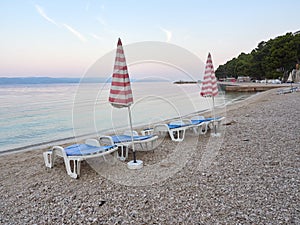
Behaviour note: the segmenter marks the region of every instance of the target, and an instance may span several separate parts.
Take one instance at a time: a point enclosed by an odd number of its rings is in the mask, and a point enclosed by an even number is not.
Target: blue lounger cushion
[[[214,120],[211,118],[208,119],[198,120],[191,120],[191,121],[193,125],[203,123],[201,122],[206,122]]]
[[[111,136],[113,140],[114,143],[126,142],[130,142],[132,140],[130,135],[118,135],[114,136]],[[155,135],[148,135],[144,136],[133,136],[133,140],[135,141],[139,141],[146,140],[153,137]]]
[[[184,125],[178,124],[168,124],[169,129],[173,129],[183,127],[190,125],[191,124],[182,124]]]
[[[96,154],[102,152],[103,152],[110,149],[114,147],[115,146],[103,146],[99,147],[85,144],[76,144],[69,146],[65,148],[64,149],[66,153],[67,156],[80,156]]]
[[[203,122],[213,121],[214,119],[214,118],[204,118],[206,119],[195,120],[191,120],[191,121],[193,125],[202,123]],[[223,117],[217,117],[215,118],[217,120],[221,118]]]

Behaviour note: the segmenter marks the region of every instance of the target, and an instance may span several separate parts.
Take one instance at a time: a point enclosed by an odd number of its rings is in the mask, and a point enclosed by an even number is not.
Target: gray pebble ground
[[[0,224],[300,224],[300,92],[278,95],[275,90],[271,90],[231,106],[221,113],[227,117],[220,129],[222,133],[221,137],[213,138],[209,134],[198,137],[188,134],[184,143],[178,144],[166,139],[161,141],[154,152],[138,153],[138,158],[143,160],[145,165],[142,171],[149,173],[150,182],[144,174],[142,179],[139,171],[127,172],[126,163],[118,163],[114,165],[103,162],[102,173],[108,175],[105,171],[117,171],[122,178],[129,174],[133,182],[125,185],[115,182],[115,178],[107,179],[100,175],[101,169],[93,170],[88,162],[82,163],[80,179],[72,179],[66,173],[62,159],[56,160],[54,169],[45,168],[42,156],[42,150],[0,156]],[[173,160],[160,162],[173,157]]]

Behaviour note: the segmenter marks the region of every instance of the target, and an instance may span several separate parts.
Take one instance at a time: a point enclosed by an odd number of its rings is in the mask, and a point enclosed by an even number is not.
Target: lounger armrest
[[[87,139],[85,142],[85,144],[92,146],[100,147],[100,144],[98,140],[94,139]]]
[[[149,128],[142,130],[141,133],[143,136],[150,135],[154,134],[153,133],[153,128]]]
[[[226,118],[224,117],[219,117],[221,118],[217,118],[216,121],[219,121],[217,122],[224,120]]]
[[[180,120],[175,120],[170,122],[169,124],[172,125],[178,125],[183,126],[192,124],[191,120],[189,119],[184,119]]]
[[[133,133],[133,136],[139,136],[138,132],[134,130],[133,130],[131,134],[131,130],[126,130],[126,132],[125,130],[123,134],[126,135],[131,136]]]
[[[100,136],[99,141],[101,145],[111,145],[111,146],[115,145],[113,140],[111,136]]]
[[[192,121],[189,119],[183,119],[182,122],[183,120],[184,124],[192,124]]]
[[[158,134],[160,132],[168,132],[169,130],[169,128],[167,124],[158,124],[154,126],[153,130],[153,134]]]
[[[190,119],[193,120],[205,120],[205,117],[203,116],[201,116],[197,115],[199,116],[194,116]]]
[[[173,125],[180,125],[181,126],[186,124],[181,120],[175,120],[173,121],[172,121],[168,124]]]
[[[59,150],[63,151],[65,149],[63,147],[59,146],[54,146],[53,145],[52,150]]]
[[[57,151],[62,153],[63,155],[63,153],[66,154],[64,148],[60,146],[53,146],[52,149],[52,151]]]
[[[64,148],[61,146],[53,146],[52,149],[52,153],[55,155],[56,154],[62,157],[66,158],[67,156],[67,155]]]

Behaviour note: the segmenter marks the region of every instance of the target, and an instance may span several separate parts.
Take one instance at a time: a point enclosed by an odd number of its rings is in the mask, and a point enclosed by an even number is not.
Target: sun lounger
[[[126,131],[123,135],[105,136],[100,136],[99,140],[101,144],[102,143],[112,145],[116,145],[121,148],[121,155],[117,155],[120,160],[124,160],[128,158],[128,150],[130,146],[132,143],[131,133],[130,131]],[[140,150],[144,151],[153,150],[154,148],[154,141],[159,137],[155,135],[140,135],[135,131],[133,131],[133,141],[135,145],[139,145],[140,147],[139,151]],[[125,151],[125,155],[124,157],[124,153]]]
[[[191,120],[181,120],[177,121],[173,121],[168,124],[157,124],[154,126],[153,131],[154,134],[169,133],[169,135],[173,141],[175,141],[180,142],[184,140],[186,130],[191,128],[193,126],[190,121]]]
[[[215,119],[213,118],[206,118],[203,116],[195,116],[191,118],[191,122],[194,126],[194,132],[197,134],[205,134],[210,128],[211,130],[214,123],[215,121],[216,126],[216,130],[217,128],[218,130],[222,120],[226,118],[224,117],[216,117]]]
[[[209,129],[209,125],[211,122],[212,118],[206,118],[203,116],[195,116],[191,118],[191,124],[195,125],[193,127],[194,133],[198,135],[202,134],[206,134]]]
[[[292,93],[293,92],[292,88],[287,88],[279,90],[278,89],[277,94],[283,94]]]
[[[141,131],[141,132],[143,136],[149,135],[153,135],[153,128],[146,128]]]
[[[289,93],[298,92],[300,89],[297,87],[289,87],[291,88],[286,88],[278,90],[277,93],[278,94],[285,94]]]
[[[184,140],[186,131],[192,129],[195,135],[204,134],[206,134],[208,130],[212,129],[212,127],[215,121],[216,125],[216,128],[219,128],[221,121],[226,118],[224,117],[216,117],[216,119],[210,118],[206,118],[203,116],[195,116],[190,119],[184,119],[170,122],[169,124],[157,124],[152,128],[147,128],[140,132],[144,135],[151,134],[155,134],[160,135],[165,133],[169,133],[169,135],[173,141],[175,141],[180,142]]]
[[[60,146],[55,146],[49,151],[43,153],[43,155],[46,167],[52,168],[54,164],[54,160],[56,155],[62,157],[63,157],[67,172],[72,178],[76,178],[80,176],[80,162],[87,159],[91,158],[100,157],[110,154],[117,151],[118,147],[115,145],[104,146],[100,146],[100,143],[95,139],[87,139],[84,144],[75,144],[64,148]]]

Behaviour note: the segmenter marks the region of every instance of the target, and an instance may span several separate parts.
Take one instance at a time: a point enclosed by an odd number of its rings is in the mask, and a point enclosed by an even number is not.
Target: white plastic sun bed
[[[129,148],[132,144],[131,131],[127,131],[122,135],[104,136],[100,136],[99,139],[100,143],[111,145],[117,145],[121,150],[121,155],[117,155],[120,160],[124,160],[128,158],[128,150]],[[153,150],[155,147],[154,143],[158,136],[154,135],[140,135],[135,131],[133,131],[133,143],[140,146],[140,150],[144,151]],[[124,154],[125,151],[125,156]]]
[[[84,144],[75,144],[64,148],[60,146],[56,146],[52,147],[52,149],[48,151],[43,153],[44,160],[46,167],[52,168],[54,165],[55,156],[63,157],[67,172],[72,178],[76,178],[80,176],[80,165],[81,161],[91,158],[100,157],[110,154],[117,151],[118,147],[115,145],[105,146],[101,146],[99,142],[95,139],[87,139]]]
[[[153,132],[155,134],[169,133],[170,138],[174,141],[179,142],[183,141],[185,137],[185,134],[186,130],[192,128],[193,126],[190,121],[191,120],[176,120],[178,121],[173,121],[167,124],[158,124],[154,125]]]
[[[206,118],[203,116],[195,116],[191,118],[191,122],[194,126],[194,132],[197,134],[205,134],[209,129],[213,130],[213,125],[216,125],[216,130],[218,130],[223,119],[224,121],[225,117],[216,117],[215,119],[213,118]]]

